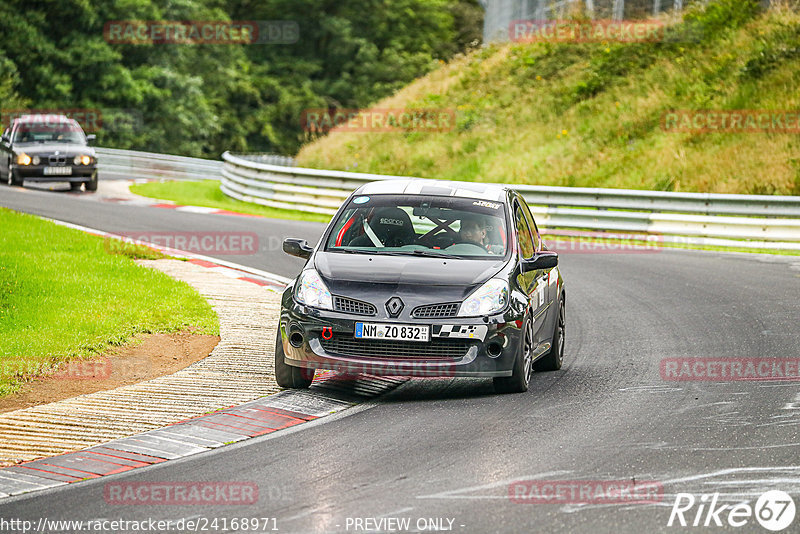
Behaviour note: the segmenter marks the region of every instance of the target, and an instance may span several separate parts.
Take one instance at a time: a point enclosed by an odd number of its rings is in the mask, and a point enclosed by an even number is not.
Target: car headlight
[[[295,293],[295,300],[300,303],[312,307],[331,310],[333,309],[332,295],[317,272],[313,268],[303,272],[297,281]]]
[[[34,165],[38,165],[40,164],[40,160],[39,156],[35,155],[32,158],[32,164]]]
[[[502,311],[506,306],[508,302],[509,287],[506,281],[498,279],[490,279],[463,301],[460,307],[458,315],[460,317],[484,316]]]
[[[91,156],[85,155],[76,155],[74,159],[74,164],[77,165],[88,165],[90,164],[92,160]]]
[[[21,165],[26,166],[31,164],[32,160],[30,156],[24,153],[19,153],[17,156],[17,164]]]

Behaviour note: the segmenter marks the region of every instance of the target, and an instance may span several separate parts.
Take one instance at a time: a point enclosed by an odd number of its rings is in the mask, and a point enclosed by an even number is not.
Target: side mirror
[[[524,273],[536,270],[541,270],[553,268],[558,265],[558,255],[556,252],[548,251],[543,251],[522,262],[522,272]]]
[[[295,238],[286,238],[283,243],[283,249],[285,253],[305,259],[309,259],[313,252],[313,248],[309,246],[306,240]]]
[[[95,141],[97,137],[95,134],[88,134],[90,135],[86,135],[87,144]]]

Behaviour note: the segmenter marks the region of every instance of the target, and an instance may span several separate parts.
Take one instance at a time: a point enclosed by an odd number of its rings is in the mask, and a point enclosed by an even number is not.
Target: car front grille
[[[64,155],[49,155],[48,159],[50,166],[64,166],[66,163],[66,156]]]
[[[414,309],[412,313],[413,316],[419,318],[442,318],[455,317],[458,311],[459,303],[447,303],[445,304],[440,304],[420,306]]]
[[[442,339],[434,338],[428,343],[379,340],[364,340],[335,334],[330,340],[320,339],[323,348],[328,354],[341,356],[370,357],[385,359],[417,359],[440,360],[453,360],[462,358],[467,352],[471,342],[464,339]]]
[[[375,306],[369,303],[364,302],[349,298],[336,296],[334,299],[334,307],[335,311],[357,315],[371,316],[376,315],[377,311]]]

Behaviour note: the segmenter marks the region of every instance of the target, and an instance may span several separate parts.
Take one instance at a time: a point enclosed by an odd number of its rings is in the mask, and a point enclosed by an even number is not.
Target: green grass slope
[[[0,355],[0,396],[15,392],[22,383],[37,375],[46,374],[62,361],[95,356],[111,346],[121,345],[137,333],[176,332],[193,326],[199,334],[219,334],[219,324],[216,314],[206,300],[186,283],[174,280],[162,272],[136,265],[132,257],[159,257],[153,253],[127,245],[114,254],[116,248],[102,239],[31,216],[0,208]]]
[[[333,132],[306,145],[297,156],[302,166],[459,180],[531,184],[753,194],[800,194],[800,138],[797,133],[674,133],[662,129],[662,117],[670,110],[800,110],[800,13],[785,6],[761,12],[755,0],[714,0],[707,6],[690,10],[668,27],[665,37],[655,42],[623,43],[539,43],[498,45],[485,48],[450,62],[387,99],[375,104],[375,108],[444,108],[457,110],[456,127],[444,133],[403,132],[397,133]]]

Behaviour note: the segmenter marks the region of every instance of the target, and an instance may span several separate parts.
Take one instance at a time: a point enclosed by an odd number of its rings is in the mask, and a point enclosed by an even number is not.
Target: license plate
[[[72,167],[68,167],[44,167],[44,175],[72,175]]]
[[[395,324],[363,323],[357,322],[355,328],[355,338],[360,339],[373,339],[396,340],[418,342],[426,342],[430,341],[430,326],[426,325],[399,325]]]

